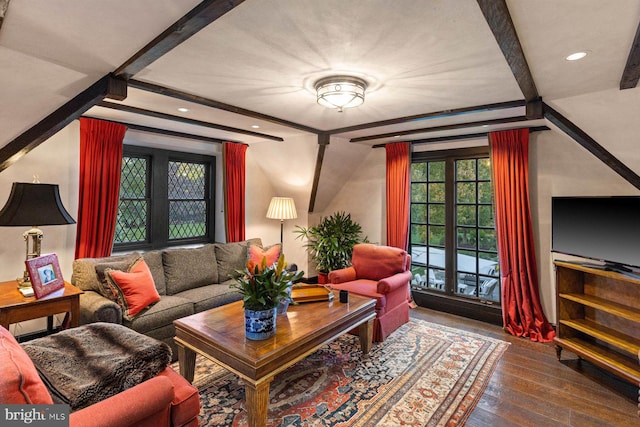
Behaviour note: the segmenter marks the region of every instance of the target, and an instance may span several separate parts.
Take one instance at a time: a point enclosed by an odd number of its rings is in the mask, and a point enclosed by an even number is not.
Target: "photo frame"
[[[64,287],[64,282],[56,254],[49,254],[38,257],[29,259],[24,262],[29,273],[33,290],[36,298],[38,299]]]

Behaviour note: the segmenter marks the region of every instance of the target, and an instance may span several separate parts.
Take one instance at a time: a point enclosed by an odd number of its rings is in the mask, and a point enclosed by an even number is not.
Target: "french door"
[[[498,256],[493,204],[493,192],[491,180],[491,164],[487,147],[470,149],[415,153],[412,158],[411,183],[410,249],[412,257],[412,290],[450,299],[445,305],[449,306],[460,300],[461,314],[465,314],[465,301],[476,305],[471,311],[483,310],[480,305],[500,307],[500,288]]]

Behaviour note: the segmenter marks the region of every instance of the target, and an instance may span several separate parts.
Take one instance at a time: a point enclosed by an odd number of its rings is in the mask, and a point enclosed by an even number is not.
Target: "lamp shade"
[[[297,214],[294,201],[292,198],[282,197],[273,197],[270,202],[267,213],[266,217],[270,219],[277,219],[282,220],[289,219],[293,219],[297,218]]]
[[[75,220],[71,216],[64,207],[60,198],[58,185],[52,184],[28,183],[13,183],[10,195],[5,205],[0,212],[0,226],[36,226],[55,225],[74,224]]]

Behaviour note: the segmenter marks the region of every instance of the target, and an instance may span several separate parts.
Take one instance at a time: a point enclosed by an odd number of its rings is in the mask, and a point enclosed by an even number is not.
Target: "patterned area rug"
[[[419,320],[413,319],[394,333],[383,343],[375,343],[369,355],[363,357],[357,337],[346,335],[323,347],[277,376],[271,384],[268,426],[462,426],[482,394],[501,356],[508,346],[507,342]],[[247,426],[244,396],[244,386],[237,376],[226,371],[198,354],[194,384],[199,388],[202,404],[200,426]]]

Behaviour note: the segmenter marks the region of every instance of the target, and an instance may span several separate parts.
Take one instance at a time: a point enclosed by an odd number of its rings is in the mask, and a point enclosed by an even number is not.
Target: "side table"
[[[61,313],[66,313],[62,326],[64,328],[75,327],[79,325],[79,296],[84,292],[66,281],[65,282],[65,287],[58,290],[39,299],[34,296],[26,297],[19,291],[15,280],[0,282],[0,325],[8,329],[10,324],[44,317],[48,317],[48,330],[52,330],[52,316]]]

